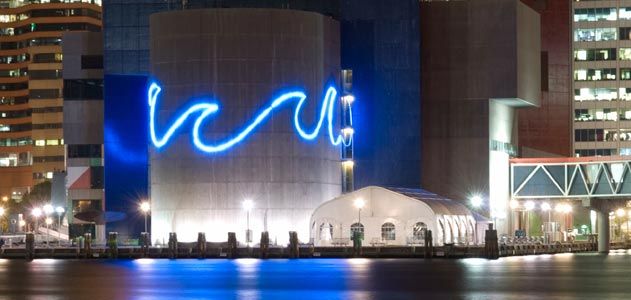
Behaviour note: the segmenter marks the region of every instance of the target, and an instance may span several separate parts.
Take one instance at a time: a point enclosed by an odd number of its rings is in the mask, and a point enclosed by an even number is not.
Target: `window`
[[[27,137],[24,137],[20,138],[10,138],[0,139],[0,147],[9,147],[20,146],[31,145],[32,143],[31,139]]]
[[[384,223],[381,228],[381,234],[382,240],[387,240],[385,241],[391,240],[395,240],[396,237],[395,232],[395,226],[393,223],[387,222],[388,223]]]
[[[614,100],[618,98],[618,94],[614,88],[582,88],[580,89],[575,89],[575,93],[574,100],[577,101],[592,101],[596,100],[601,101],[609,101]]]
[[[46,123],[44,124],[33,124],[32,127],[33,130],[56,129],[60,129],[63,128],[62,125],[62,123]]]
[[[620,7],[618,11],[619,15],[619,19],[624,20],[631,20],[631,7],[622,7],[621,9]]]
[[[355,232],[359,232],[360,236],[360,237],[363,241],[364,237],[364,228],[363,224],[359,223],[353,223],[350,228],[351,232],[351,237],[350,235],[351,240],[353,239]]]
[[[103,69],[103,56],[101,55],[82,55],[81,58],[81,69]]]
[[[619,39],[622,40],[631,40],[631,27],[623,27],[619,28]]]
[[[631,48],[619,48],[619,59],[622,60],[631,60]]]
[[[35,157],[33,158],[33,162],[38,163],[57,162],[63,162],[64,160],[64,156],[38,156],[40,157]]]
[[[96,144],[78,145],[68,145],[67,149],[68,153],[67,152],[68,158],[101,158],[102,156],[101,145]]]
[[[421,222],[417,222],[413,227],[413,239],[416,240],[424,240],[427,229],[427,225],[425,223]]]
[[[60,97],[60,94],[59,89],[30,89],[29,94],[31,99],[55,99]]]
[[[582,157],[589,156],[607,156],[616,155],[616,149],[581,149],[579,150],[575,150],[575,154]]]
[[[36,140],[35,142],[35,146],[45,146],[45,140]]]
[[[64,100],[99,100],[103,99],[103,80],[97,79],[74,79],[72,80],[64,80]]]
[[[620,150],[620,154],[618,155],[621,155],[626,156],[631,155],[631,148],[621,148]]]
[[[33,63],[51,63],[62,62],[63,57],[61,53],[39,53],[33,55]]]
[[[0,167],[8,167],[27,166],[32,164],[32,161],[30,152],[23,152],[19,153],[0,153]]]
[[[583,69],[575,70],[574,77],[574,81],[591,81],[612,80],[616,79],[616,68],[606,68],[604,69]]]
[[[31,70],[29,73],[29,77],[30,79],[39,80],[44,80],[57,79],[62,78],[62,74],[61,70]]]
[[[606,109],[597,109],[575,109],[574,120],[578,122],[593,121],[617,121],[619,116],[617,109],[610,108]]]
[[[621,68],[620,71],[620,80],[631,80],[631,69],[627,68]]]
[[[331,224],[327,223],[324,223],[320,225],[320,240],[327,241],[331,240],[333,235],[333,227]]]
[[[629,101],[631,100],[631,88],[619,88],[619,98],[620,100]]]
[[[49,146],[58,146],[60,144],[58,139],[48,139],[50,140],[46,140],[46,145]]]
[[[604,130],[602,129],[576,129],[575,132],[575,142],[585,142],[604,141]]]
[[[613,21],[617,20],[616,8],[580,8],[574,10],[574,22],[586,21],[590,22],[595,21]]]
[[[577,42],[608,41],[617,40],[618,29],[614,28],[591,28],[589,29],[576,29],[574,32],[574,41]]]

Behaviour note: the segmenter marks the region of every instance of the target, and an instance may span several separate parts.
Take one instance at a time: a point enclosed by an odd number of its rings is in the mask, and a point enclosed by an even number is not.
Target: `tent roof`
[[[382,187],[385,189],[425,203],[437,214],[446,215],[476,215],[471,211],[466,206],[459,202],[421,189],[400,188],[392,187]]]

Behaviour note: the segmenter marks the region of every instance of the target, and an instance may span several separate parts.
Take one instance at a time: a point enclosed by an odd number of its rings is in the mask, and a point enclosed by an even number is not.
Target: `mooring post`
[[[261,233],[260,246],[260,258],[264,258],[262,259],[268,258],[269,244],[269,233],[266,231],[265,231]]]
[[[92,257],[92,253],[91,246],[92,238],[91,233],[84,233],[84,256],[85,258],[89,258]]]
[[[434,251],[433,246],[433,240],[432,231],[427,229],[424,238],[424,257],[427,258],[432,258],[433,256]]]
[[[300,257],[298,241],[297,232],[293,231],[289,231],[289,241],[290,239],[289,250],[290,258],[298,258]]]
[[[177,233],[175,232],[170,232],[169,235],[168,247],[169,257],[170,259],[174,259],[178,257],[178,244]]]
[[[236,233],[234,232],[228,232],[228,257],[231,258],[237,258],[237,244]]]
[[[109,232],[108,239],[109,257],[112,258],[118,258],[118,243],[117,239],[118,233],[116,232]]]
[[[198,254],[198,258],[205,258],[206,256],[206,240],[205,233],[203,232],[199,232],[198,235],[197,246]]]
[[[499,257],[499,246],[498,241],[497,230],[494,229],[492,223],[490,223],[489,225],[488,223],[488,228],[485,232],[485,257],[488,259],[498,259]]]
[[[144,258],[148,256],[148,251],[150,243],[150,236],[149,232],[142,232],[141,235],[140,242],[141,252],[141,256]]]
[[[35,238],[34,233],[26,233],[25,242],[25,258],[30,261],[34,259],[35,242]]]

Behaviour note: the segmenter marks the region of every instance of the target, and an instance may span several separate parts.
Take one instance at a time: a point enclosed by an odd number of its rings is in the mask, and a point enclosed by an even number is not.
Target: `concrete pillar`
[[[424,257],[427,258],[432,258],[433,256],[434,251],[433,248],[433,239],[432,232],[431,230],[427,230],[425,235],[424,242]]]
[[[598,252],[608,254],[610,247],[610,236],[609,215],[607,211],[602,209],[597,212],[598,246]]]
[[[499,257],[499,248],[497,232],[498,231],[493,228],[493,224],[488,224],[488,228],[485,232],[485,257],[488,259],[498,259]]]
[[[353,234],[353,248],[354,256],[356,257],[360,257],[362,254],[362,236],[361,232],[357,231],[354,231]]]

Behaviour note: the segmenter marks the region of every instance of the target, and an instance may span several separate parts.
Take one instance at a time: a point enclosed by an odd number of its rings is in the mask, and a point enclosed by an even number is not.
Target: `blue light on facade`
[[[352,134],[344,138],[343,134],[335,135],[333,120],[338,92],[333,86],[328,87],[322,102],[321,110],[315,128],[310,132],[304,129],[299,115],[307,97],[303,91],[289,91],[277,97],[240,131],[221,141],[210,143],[204,141],[200,135],[200,128],[208,117],[219,113],[219,104],[205,99],[197,101],[182,113],[168,128],[160,138],[156,132],[155,112],[161,88],[157,83],[153,82],[149,86],[147,95],[149,108],[149,125],[151,141],[156,148],[161,148],[165,146],[174,134],[192,115],[197,114],[192,130],[193,142],[196,148],[205,153],[216,153],[226,151],[244,140],[279,107],[286,103],[297,101],[294,111],[294,126],[298,134],[305,140],[316,140],[326,117],[328,128],[328,133],[331,144],[335,146],[342,144],[348,146],[352,141]]]

